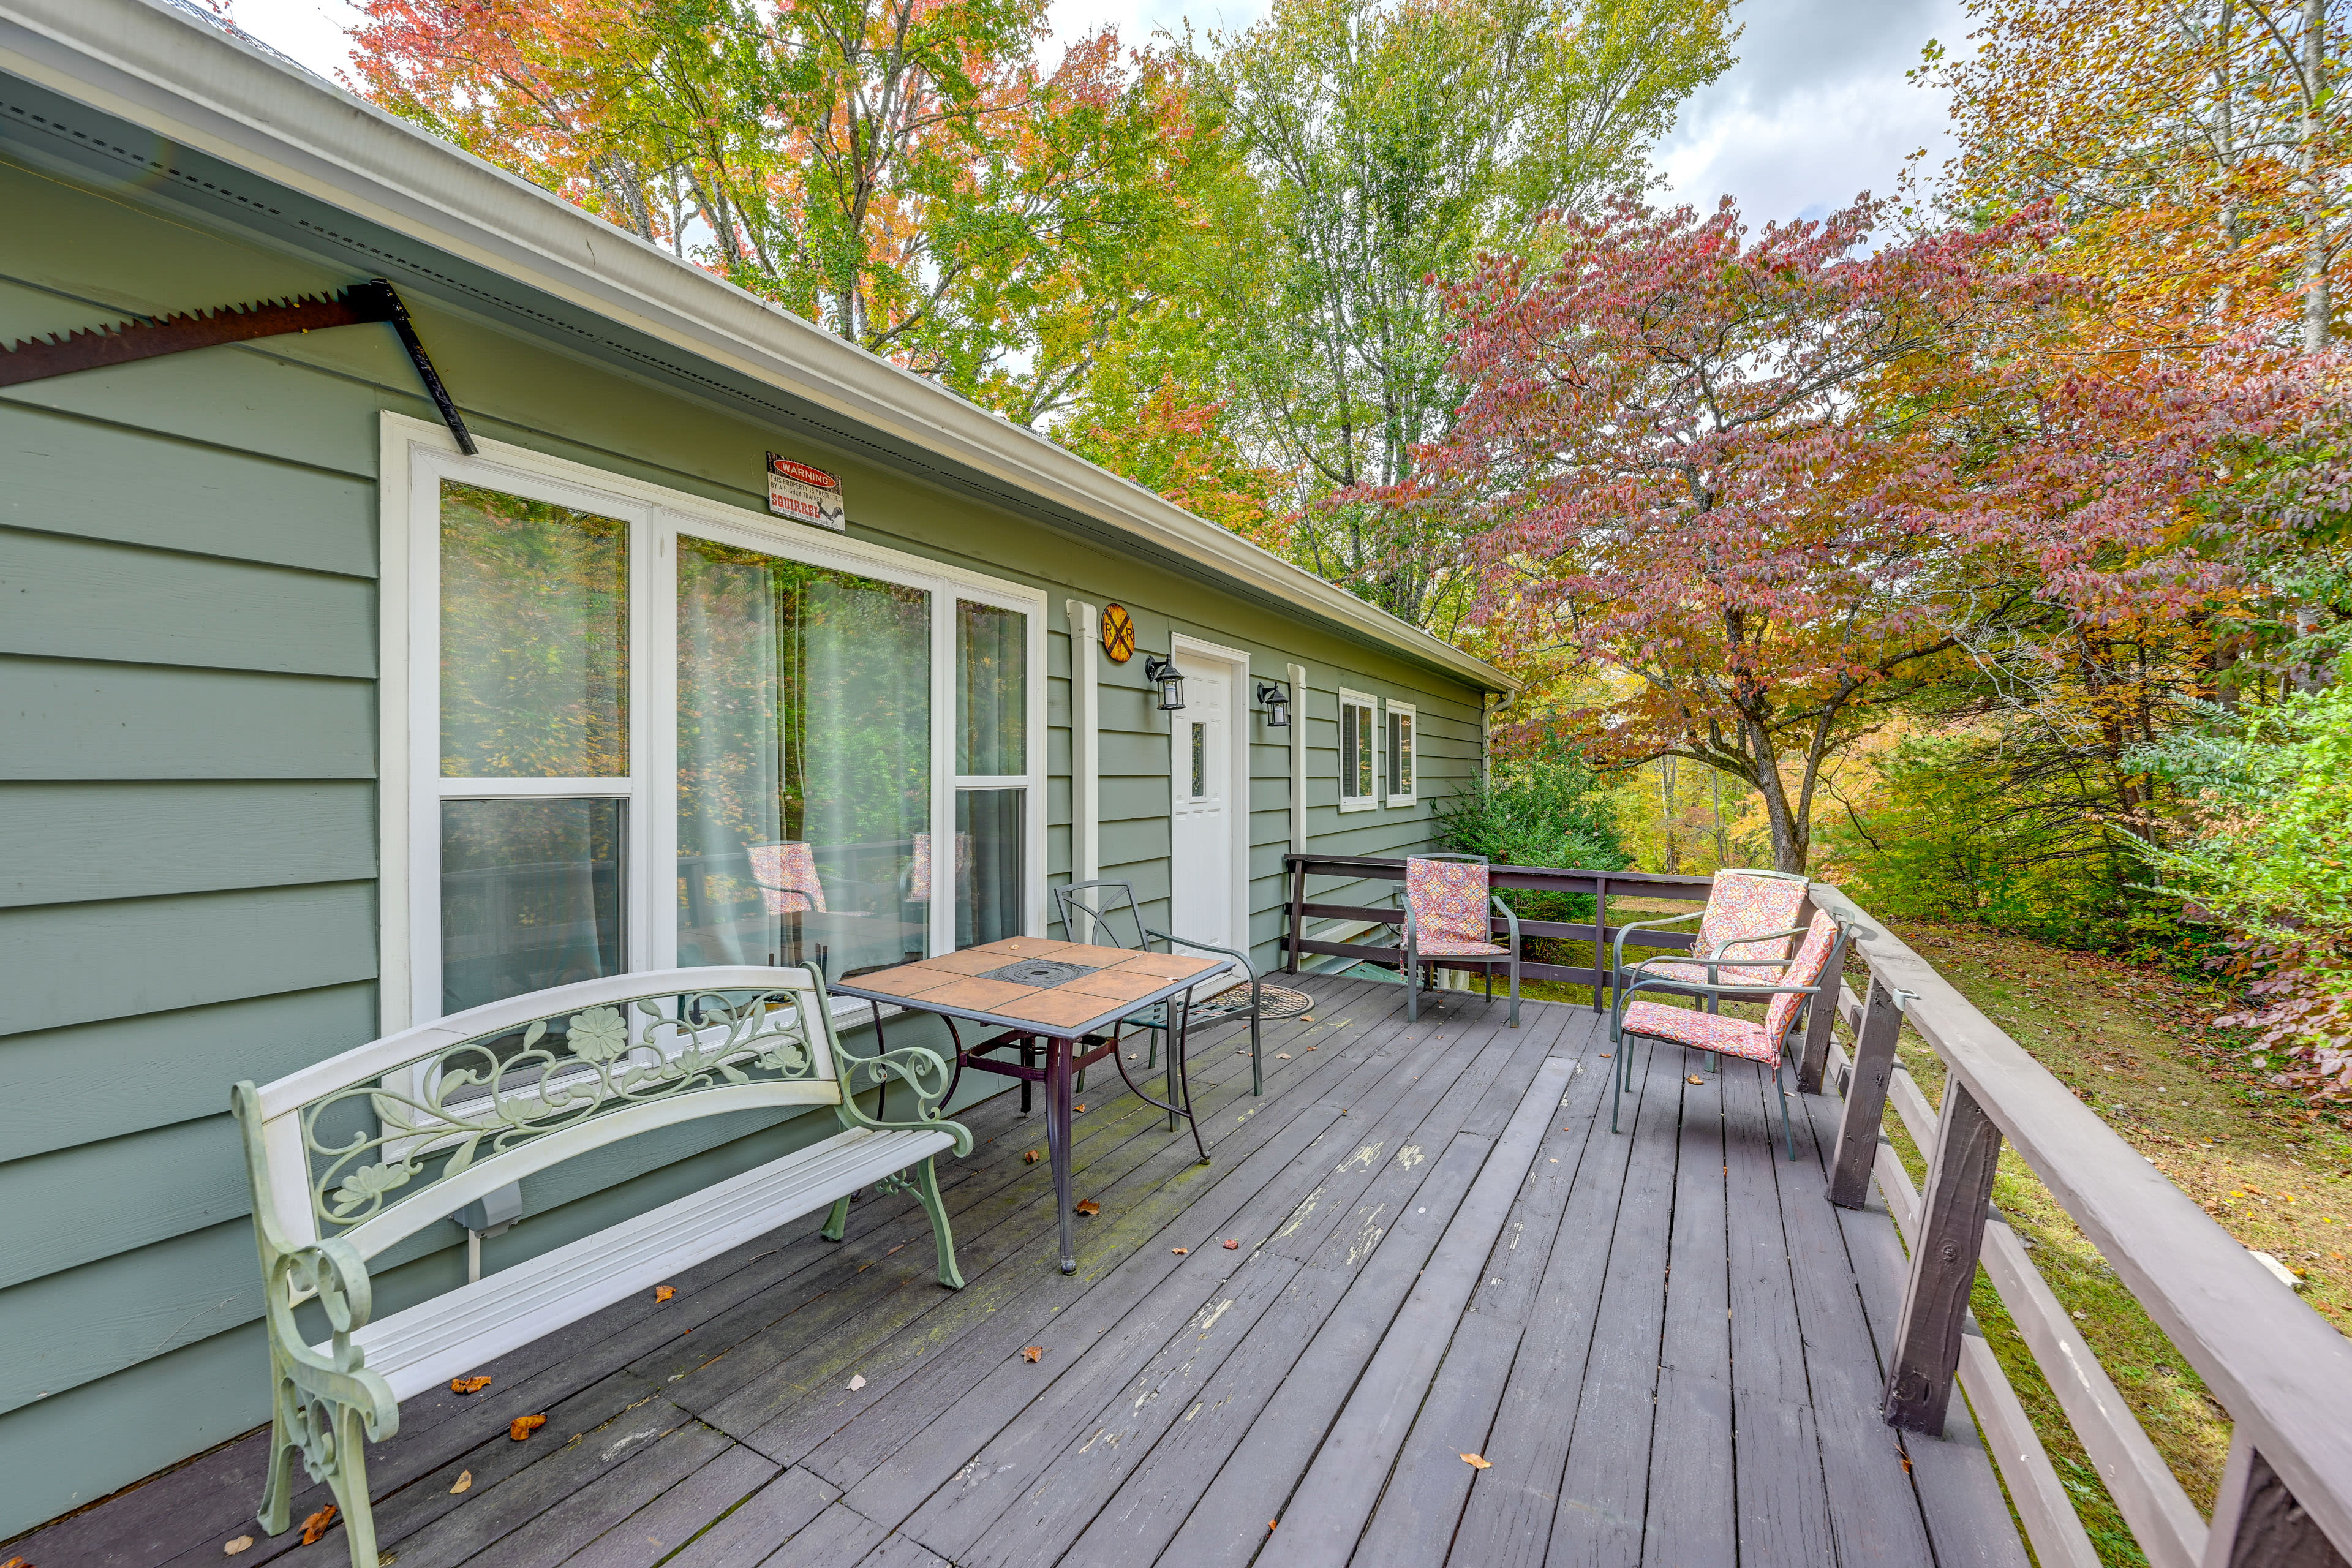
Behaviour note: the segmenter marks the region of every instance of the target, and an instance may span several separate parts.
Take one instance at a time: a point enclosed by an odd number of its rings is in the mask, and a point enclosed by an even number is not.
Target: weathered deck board
[[[1212,1164],[1113,1080],[1092,1084],[1073,1142],[1079,1194],[1104,1205],[1079,1226],[1080,1271],[1057,1273],[1046,1167],[1022,1162],[1043,1131],[1008,1092],[968,1113],[980,1145],[943,1173],[969,1289],[949,1293],[931,1281],[925,1221],[903,1194],[856,1204],[843,1245],[785,1230],[692,1271],[671,1303],[627,1302],[496,1363],[489,1394],[418,1399],[373,1458],[380,1539],[403,1568],[955,1568],[1314,1562],[1372,1564],[2021,1564],[2024,1557],[1963,1409],[1945,1441],[1898,1439],[1877,1417],[1878,1352],[1900,1283],[1900,1247],[1881,1210],[1841,1214],[1821,1197],[1834,1108],[1804,1101],[1790,1163],[1769,1084],[1753,1067],[1639,1047],[1622,1135],[1611,1132],[1605,1022],[1580,1009],[1530,1002],[1517,1030],[1475,995],[1441,993],[1408,1025],[1400,986],[1308,976],[1316,1012],[1265,1030],[1266,1096],[1254,1099],[1237,1027],[1202,1036],[1195,1081]],[[17,1546],[34,1563],[194,1568],[250,1526],[259,1444],[248,1438]],[[528,1443],[507,1438],[508,1418],[545,1411],[550,1426]],[[241,1566],[293,1550],[292,1535],[259,1539]],[[304,1562],[341,1562],[341,1531]]]

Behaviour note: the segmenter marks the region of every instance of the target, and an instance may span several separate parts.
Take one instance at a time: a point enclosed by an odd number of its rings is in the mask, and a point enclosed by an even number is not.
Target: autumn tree
[[[1376,493],[1391,509],[1456,510],[1475,526],[1490,608],[1532,646],[1561,646],[1608,673],[1614,696],[1568,717],[1598,759],[1626,765],[1673,754],[1732,773],[1762,796],[1778,867],[1803,870],[1822,768],[1892,705],[2008,662],[2031,667],[2068,627],[2190,610],[2228,582],[2230,567],[2200,548],[2199,500],[2225,480],[2229,454],[2286,430],[2298,405],[2289,388],[2210,384],[2197,363],[2134,356],[2086,376],[2070,353],[2068,280],[2015,260],[2049,237],[2026,217],[1858,254],[1885,209],[1866,201],[1822,221],[1743,230],[1736,210],[1653,212],[1628,197],[1557,226],[1550,261],[1489,257],[1454,297],[1462,323],[1455,370],[1471,387],[1452,433],[1416,480]]]
[[[1216,179],[1228,158],[1167,56],[1126,53],[1108,31],[1076,40],[1050,72],[1039,65],[1043,0],[369,0],[353,56],[361,84],[375,100],[800,314],[1031,424],[1071,404],[1108,334],[1151,294],[1153,264],[1183,228],[1193,182]]]

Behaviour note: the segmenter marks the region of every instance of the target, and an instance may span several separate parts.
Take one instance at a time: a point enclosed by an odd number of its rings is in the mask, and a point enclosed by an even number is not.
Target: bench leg
[[[364,1413],[358,1406],[312,1398],[279,1371],[271,1434],[272,1451],[257,1520],[265,1532],[276,1536],[290,1529],[295,1457],[300,1455],[310,1478],[328,1484],[337,1510],[336,1522],[344,1529],[353,1568],[376,1568],[378,1556],[362,1452],[366,1436]]]
[[[828,1218],[819,1234],[826,1241],[839,1243],[845,1238],[850,1198],[845,1194],[835,1203],[829,1214]]]
[[[939,1258],[940,1282],[949,1289],[961,1289],[966,1285],[956,1260],[951,1228],[937,1181],[934,1159],[926,1157],[915,1169],[914,1184],[916,1194],[929,1217],[934,1232]]]

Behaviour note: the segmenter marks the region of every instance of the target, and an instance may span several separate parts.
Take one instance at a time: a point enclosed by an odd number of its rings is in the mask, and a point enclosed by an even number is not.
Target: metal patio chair
[[[1611,966],[1612,990],[1622,989],[1628,973],[1623,956],[1629,932],[1669,927],[1696,918],[1701,923],[1689,955],[1651,960],[1637,967],[1653,977],[1700,987],[1726,984],[1741,979],[1762,984],[1772,984],[1779,977],[1770,963],[1788,958],[1790,940],[1806,933],[1798,918],[1809,892],[1810,880],[1802,875],[1755,868],[1727,868],[1717,870],[1705,910],[1623,925],[1615,932]]]
[[[1402,900],[1409,1022],[1416,1021],[1423,963],[1438,959],[1480,963],[1486,976],[1486,999],[1491,1004],[1496,965],[1507,961],[1509,993],[1509,1026],[1518,1027],[1521,942],[1516,912],[1490,891],[1487,859],[1482,856],[1446,853],[1408,858]],[[1506,922],[1507,935],[1503,944],[1493,941],[1492,916],[1498,914]]]
[[[1055,888],[1054,892],[1069,941],[1148,952],[1159,942],[1219,954],[1235,960],[1242,968],[1251,994],[1246,1012],[1223,1016],[1246,1017],[1249,1026],[1254,1094],[1264,1094],[1260,1039],[1264,998],[1261,981],[1246,952],[1147,927],[1142,921],[1130,880],[1098,879]],[[1145,1063],[1147,1071],[1158,1064],[1161,1037],[1171,1028],[1170,1004],[1156,1004],[1120,1021],[1150,1031],[1150,1053]],[[1126,942],[1115,919],[1122,905],[1135,941]],[[1093,904],[1078,897],[1088,889],[1106,889]],[[1171,1102],[1175,1100],[1175,1063],[1169,1064]],[[1174,1130],[1177,1119],[1171,1112],[1169,1128]],[[1194,1022],[1202,1021],[1196,1009]]]
[[[1822,995],[1833,995],[1842,967],[1846,933],[1829,913],[1822,911],[1814,916],[1793,959],[1744,961],[1749,971],[1776,970],[1777,976],[1761,984],[1744,977],[1738,983],[1711,984],[1645,973],[1653,966],[1667,966],[1671,960],[1653,959],[1631,971],[1631,982],[1619,990],[1613,1005],[1611,1035],[1615,1068],[1612,1093],[1612,1131],[1619,1131],[1619,1103],[1631,1080],[1631,1054],[1625,1043],[1628,1037],[1644,1037],[1708,1052],[1718,1059],[1729,1056],[1755,1061],[1773,1075],[1790,1160],[1796,1158],[1781,1067],[1794,1068],[1787,1047],[1795,1026]],[[1700,996],[1707,1002],[1769,999],[1763,1023],[1706,1010],[1633,998],[1644,989]]]

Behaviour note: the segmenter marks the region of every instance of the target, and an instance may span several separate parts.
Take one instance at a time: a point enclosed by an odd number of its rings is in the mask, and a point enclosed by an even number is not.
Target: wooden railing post
[[[1837,1145],[1832,1158],[1827,1194],[1832,1204],[1855,1210],[1864,1206],[1868,1194],[1902,1020],[1902,994],[1874,974],[1859,1025]]]
[[[1303,937],[1303,907],[1305,900],[1307,878],[1306,862],[1303,858],[1292,857],[1293,884],[1289,910],[1288,952],[1286,972],[1295,976],[1298,972],[1300,948],[1299,943]]]
[[[1999,1129],[1957,1078],[1948,1079],[1895,1338],[1890,1353],[1884,1411],[1888,1423],[1906,1430],[1938,1436],[1943,1432],[2003,1138]]]
[[[2240,1427],[2234,1435],[2211,1521],[2202,1568],[2346,1568],[2346,1557],[2333,1545]]]
[[[1595,887],[1594,927],[1595,933],[1593,967],[1595,977],[1591,994],[1593,1013],[1600,1014],[1604,1008],[1604,984],[1609,973],[1607,908],[1608,879],[1604,875],[1594,878]]]

